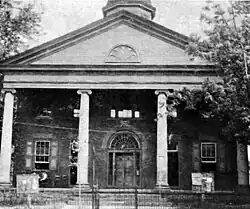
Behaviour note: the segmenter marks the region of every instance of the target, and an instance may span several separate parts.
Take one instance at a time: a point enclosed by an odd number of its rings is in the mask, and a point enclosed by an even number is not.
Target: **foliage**
[[[250,1],[239,1],[231,2],[227,8],[214,2],[208,1],[206,6],[203,8],[200,20],[203,24],[205,37],[200,37],[197,35],[192,34],[190,38],[190,42],[187,48],[188,54],[200,57],[211,63],[215,64],[218,69],[222,74],[222,82],[219,84],[208,80],[204,81],[201,90],[191,90],[185,89],[175,93],[176,104],[184,103],[186,109],[193,109],[200,117],[217,119],[221,122],[222,128],[222,133],[226,135],[228,139],[239,138],[247,138],[250,134],[250,84],[248,70],[250,67]]]
[[[27,47],[27,41],[31,39],[40,33],[40,13],[35,12],[34,8],[32,4],[28,4],[24,5],[21,1],[13,0],[0,0],[0,61],[18,53]]]

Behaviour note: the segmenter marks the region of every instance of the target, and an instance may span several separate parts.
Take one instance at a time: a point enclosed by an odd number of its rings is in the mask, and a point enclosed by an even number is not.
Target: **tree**
[[[185,104],[185,108],[194,111],[196,115],[203,118],[214,119],[220,122],[220,129],[225,139],[235,141],[237,145],[238,185],[248,185],[248,167],[246,143],[250,136],[250,77],[249,73],[250,65],[250,1],[241,1],[229,2],[229,7],[224,7],[209,0],[202,11],[200,19],[204,28],[204,37],[192,34],[190,38],[190,42],[187,48],[188,54],[200,57],[211,63],[215,64],[222,78],[221,84],[216,83],[206,80],[203,84],[201,90],[192,90],[184,89],[180,92],[176,92],[176,104]]]
[[[250,1],[245,1],[231,2],[230,7],[224,8],[219,4],[209,1],[202,11],[201,18],[201,22],[203,23],[205,36],[200,36],[192,34],[190,38],[190,42],[187,48],[188,55],[198,56],[215,65],[222,78],[221,83],[217,84],[208,80],[204,81],[201,90],[191,90],[185,89],[175,93],[176,104],[185,103],[185,108],[194,110],[200,117],[221,120],[222,128],[222,133],[230,139],[239,138],[248,138],[250,134],[250,84],[248,70],[250,66]]]
[[[41,18],[40,14],[35,11],[32,4],[28,4],[24,5],[21,1],[13,0],[0,0],[0,61],[5,59],[18,53],[27,48],[27,42],[35,36],[39,34],[40,22]]]
[[[28,44],[26,43],[35,36],[39,34],[40,24],[40,14],[34,11],[34,7],[30,4],[23,5],[21,1],[13,0],[0,0],[0,62],[4,60],[9,57],[21,52],[22,51],[27,48]],[[1,101],[0,102],[0,115],[2,119],[3,107],[3,96],[4,95],[0,94]],[[0,125],[2,128],[2,120],[1,121]],[[12,160],[15,156],[13,153]],[[0,140],[0,146],[1,144],[1,138]]]

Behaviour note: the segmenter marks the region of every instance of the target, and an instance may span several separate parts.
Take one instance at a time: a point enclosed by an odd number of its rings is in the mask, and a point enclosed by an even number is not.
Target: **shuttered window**
[[[51,149],[50,162],[49,169],[52,170],[56,170],[57,166],[57,160],[58,146],[58,142],[56,141],[52,141],[51,145]]]
[[[47,140],[35,140],[31,141],[27,141],[26,148],[26,169],[31,170],[56,170],[57,168],[57,159],[58,147],[58,143],[57,141]]]
[[[27,141],[26,148],[26,161],[25,166],[26,164],[26,169],[31,170],[32,168],[32,164],[33,166],[32,161],[33,146],[33,142],[31,141]]]
[[[50,141],[36,141],[35,144],[35,168],[38,169],[44,169],[48,170],[49,169],[49,165],[50,149]]]

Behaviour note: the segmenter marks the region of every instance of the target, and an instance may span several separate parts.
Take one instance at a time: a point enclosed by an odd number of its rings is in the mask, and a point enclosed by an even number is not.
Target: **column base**
[[[155,189],[159,191],[170,191],[170,188],[168,184],[163,184],[165,185],[161,184],[156,184]]]
[[[78,188],[82,190],[82,191],[89,190],[91,189],[89,184],[76,184],[75,188]]]

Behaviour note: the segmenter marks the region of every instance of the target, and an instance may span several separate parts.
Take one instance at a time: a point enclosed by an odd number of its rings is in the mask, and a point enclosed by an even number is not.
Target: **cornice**
[[[215,75],[221,75],[221,72],[213,65],[144,65],[132,64],[128,65],[124,64],[125,65],[113,64],[106,64],[102,65],[0,65],[0,72],[4,74],[9,73],[21,73],[35,72],[40,73],[38,72],[57,73],[77,73],[75,72],[84,73],[115,73],[152,73],[152,74],[156,73],[181,74],[204,75],[212,74]]]

